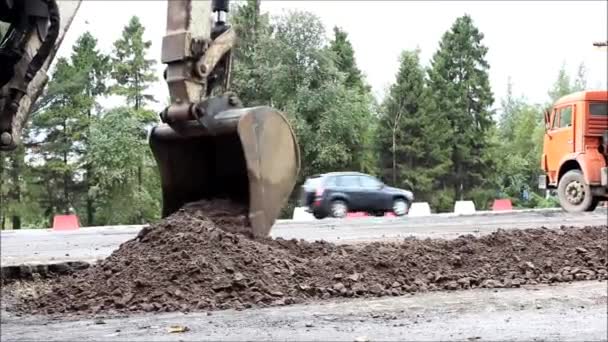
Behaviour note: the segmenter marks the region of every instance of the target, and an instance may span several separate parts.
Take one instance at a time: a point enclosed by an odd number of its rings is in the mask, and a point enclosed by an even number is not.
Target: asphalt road
[[[504,229],[545,227],[550,228],[558,228],[563,225],[570,226],[600,225],[607,223],[607,211],[603,208],[594,212],[574,214],[555,210],[462,216],[433,215],[428,217],[380,218],[327,219],[316,221],[297,222],[291,221],[279,221],[272,230],[272,236],[289,239],[324,240],[339,243],[352,243],[370,241],[403,239],[408,236],[438,238],[455,238],[464,234],[472,234],[477,236],[490,233],[500,228]],[[108,256],[124,242],[134,237],[143,226],[113,226],[84,228],[69,232],[56,232],[41,229],[13,231],[1,231],[0,236],[1,260],[2,267],[27,264],[48,264],[72,261],[94,262]]]
[[[16,317],[3,311],[0,321],[1,341],[188,341],[192,340],[229,341],[249,340],[324,341],[458,340],[463,341],[607,341],[608,323],[606,282],[593,281],[551,286],[539,286],[528,288],[492,290],[488,289],[463,290],[452,292],[438,292],[368,300],[356,299],[261,309],[217,311],[209,315],[205,313],[175,313],[96,319],[63,320],[51,321],[42,317]],[[189,330],[182,333],[169,333],[168,328],[174,325],[187,326]]]

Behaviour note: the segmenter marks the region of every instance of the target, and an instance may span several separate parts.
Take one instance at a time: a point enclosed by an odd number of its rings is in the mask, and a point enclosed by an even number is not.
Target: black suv
[[[387,186],[374,177],[367,174],[356,172],[333,172],[309,177],[303,185],[301,192],[301,206],[308,207],[307,211],[312,212],[316,219],[321,219],[329,216],[331,217],[342,218],[346,216],[348,212],[366,212],[376,215],[383,215],[387,212],[392,212],[398,216],[406,215],[414,198],[412,192]]]

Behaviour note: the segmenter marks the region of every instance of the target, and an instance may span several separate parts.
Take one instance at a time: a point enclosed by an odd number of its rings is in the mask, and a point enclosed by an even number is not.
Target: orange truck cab
[[[558,198],[562,208],[570,212],[593,211],[600,201],[608,201],[608,90],[599,91],[582,91],[567,95],[557,100],[550,111],[545,112],[545,131],[541,166],[545,173],[539,179],[539,189],[556,189]]]

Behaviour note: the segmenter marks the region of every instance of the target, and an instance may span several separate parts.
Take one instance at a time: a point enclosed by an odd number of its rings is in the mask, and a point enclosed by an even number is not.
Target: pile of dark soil
[[[142,230],[138,237],[124,243],[109,257],[93,267],[46,282],[41,295],[25,297],[12,308],[20,312],[54,314],[208,310],[282,305],[335,297],[387,296],[421,291],[466,289],[473,288],[517,287],[524,284],[563,282],[576,280],[607,279],[607,243],[608,226],[578,228],[511,230],[498,232],[479,238],[464,236],[451,240],[409,238],[399,243],[373,243],[349,245],[277,239],[253,240],[239,233],[246,224],[244,209],[225,202],[211,204],[202,202],[186,208],[159,223]]]

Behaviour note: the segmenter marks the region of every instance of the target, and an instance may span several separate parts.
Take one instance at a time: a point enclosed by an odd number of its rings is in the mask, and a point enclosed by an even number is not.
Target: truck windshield
[[[592,116],[608,116],[608,102],[593,102],[589,104],[589,111]]]

